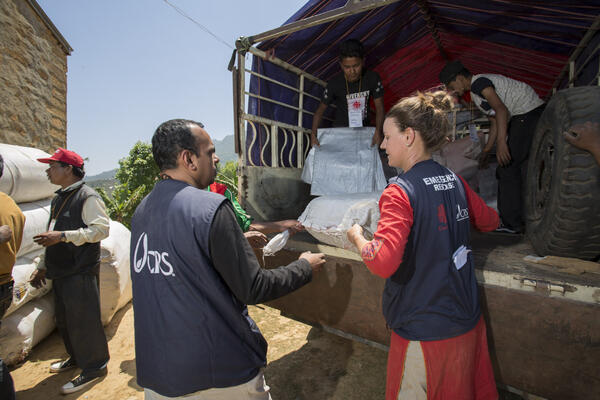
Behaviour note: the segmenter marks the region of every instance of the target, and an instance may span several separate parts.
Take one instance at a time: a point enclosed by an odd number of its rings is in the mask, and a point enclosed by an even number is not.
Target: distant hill
[[[85,181],[89,183],[90,182],[104,180],[113,180],[117,171],[117,169],[116,168],[109,171],[106,171],[96,175],[90,176],[86,175],[85,180]]]
[[[215,144],[216,153],[220,160],[220,165],[225,165],[229,161],[237,161],[238,157],[235,152],[234,137],[233,135],[229,135],[220,140],[213,140],[214,146]]]
[[[235,152],[234,139],[234,135],[229,135],[220,140],[213,140],[217,154],[220,160],[220,164],[224,165],[229,161],[237,161],[238,157]],[[102,187],[114,185],[115,181],[115,175],[117,171],[117,168],[103,172],[99,174],[91,176],[86,175],[85,180],[87,183],[97,182],[97,184],[92,184],[93,187]]]

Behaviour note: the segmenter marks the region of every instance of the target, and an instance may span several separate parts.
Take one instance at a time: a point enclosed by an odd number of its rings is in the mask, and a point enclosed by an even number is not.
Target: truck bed
[[[524,257],[536,255],[523,236],[473,233],[472,242],[484,318],[487,324],[489,345],[497,381],[543,397],[567,399],[592,398],[600,392],[600,264],[574,259],[552,257],[541,260],[527,261]],[[327,259],[324,269],[315,276],[312,283],[289,295],[269,303],[290,317],[352,336],[383,345],[388,345],[390,335],[382,315],[381,302],[384,280],[370,273],[357,253],[321,244],[305,232],[292,237],[284,250],[264,260],[265,267],[270,268],[291,262],[303,251],[324,252]]]

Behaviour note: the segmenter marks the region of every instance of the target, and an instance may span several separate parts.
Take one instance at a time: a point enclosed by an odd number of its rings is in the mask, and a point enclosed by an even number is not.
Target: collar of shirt
[[[79,180],[71,185],[63,189],[63,188],[60,189],[55,192],[57,194],[68,192],[75,189],[79,187],[84,184],[83,180]]]

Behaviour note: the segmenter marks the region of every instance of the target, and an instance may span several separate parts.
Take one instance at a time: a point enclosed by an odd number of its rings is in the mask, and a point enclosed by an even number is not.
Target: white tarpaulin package
[[[444,145],[441,150],[433,155],[433,159],[442,165],[448,168],[458,175],[469,181],[477,175],[478,169],[478,158],[481,153],[481,145],[479,141],[474,141],[468,136]]]
[[[12,276],[14,281],[13,292],[13,299],[11,304],[5,313],[5,317],[11,314],[30,301],[36,298],[42,297],[52,289],[52,281],[48,279],[45,284],[40,288],[35,288],[29,284],[29,280],[32,274],[35,270],[40,260],[39,257],[45,250],[41,248],[22,256],[18,257],[12,271]]]
[[[49,164],[40,163],[37,159],[51,157],[48,153],[35,148],[12,145],[0,143],[0,153],[4,160],[4,171],[2,177],[0,177],[0,191],[9,195],[16,203],[29,202],[51,197],[60,186],[50,183],[45,172]]]
[[[356,223],[363,227],[365,236],[370,240],[377,228],[377,224],[380,216],[378,204],[381,192],[366,193],[337,195],[318,197],[312,200],[298,219],[309,233],[319,241],[337,247],[357,251],[354,245],[347,240],[346,231]]]
[[[47,231],[50,212],[51,198],[41,200],[32,202],[17,204],[25,216],[26,217],[21,245],[17,253],[17,257],[27,254],[36,250],[41,250],[45,249],[41,245],[37,244],[33,241],[33,237]]]
[[[333,195],[349,193],[366,193],[382,191],[387,183],[383,171],[377,146],[371,147],[371,142],[375,127],[365,127],[361,128],[327,128],[318,130],[319,146],[310,151],[314,153],[311,160],[310,153],[304,169],[310,169],[313,173],[303,172],[302,179],[311,185],[311,195]],[[307,182],[311,176],[310,182]]]
[[[26,358],[33,347],[52,332],[55,328],[54,311],[54,303],[53,294],[49,293],[43,297],[34,299],[15,311],[10,315],[4,318],[0,327],[0,356],[7,365],[13,365],[22,361]]]
[[[101,317],[103,325],[107,325],[111,320],[116,312],[128,303],[132,298],[132,291],[130,271],[129,249],[130,241],[130,232],[125,226],[118,222],[110,220],[110,236],[101,241],[100,283]]]

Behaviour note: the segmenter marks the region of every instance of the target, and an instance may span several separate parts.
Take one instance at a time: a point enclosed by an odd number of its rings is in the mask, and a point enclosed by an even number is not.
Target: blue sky
[[[218,139],[233,133],[231,73],[227,69],[232,50],[184,17],[162,0],[37,0],[41,6],[74,50],[68,58],[67,115],[67,147],[88,158],[86,169],[89,176],[118,167],[118,160],[126,156],[134,143],[140,140],[149,142],[155,129],[161,122],[173,118],[187,118],[202,121],[213,138]],[[233,47],[237,37],[256,34],[279,26],[303,6],[306,0],[217,0],[168,0]]]

